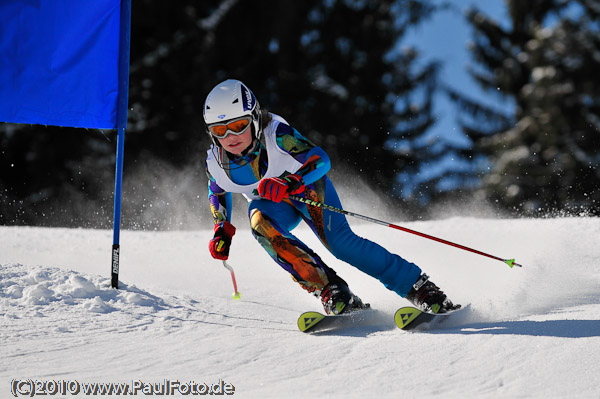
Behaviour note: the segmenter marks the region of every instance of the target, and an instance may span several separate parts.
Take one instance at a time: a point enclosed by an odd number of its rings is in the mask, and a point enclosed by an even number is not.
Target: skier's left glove
[[[214,259],[223,260],[227,260],[233,236],[235,235],[236,229],[232,224],[226,221],[223,221],[216,224],[214,228],[215,233],[213,239],[209,243],[209,250],[211,254]]]
[[[302,193],[305,189],[305,185],[302,177],[296,174],[291,174],[281,178],[275,177],[262,179],[258,187],[258,194],[262,197],[277,203],[281,202],[285,198],[290,197],[288,196]]]

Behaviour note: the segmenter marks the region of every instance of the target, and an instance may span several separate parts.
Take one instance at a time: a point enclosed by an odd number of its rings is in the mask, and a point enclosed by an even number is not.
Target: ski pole
[[[338,208],[322,203],[294,195],[289,195],[290,199],[304,203],[308,205],[323,208],[333,212],[340,213],[346,215],[352,216],[359,219],[386,226],[429,239],[448,245],[497,260],[502,261],[512,268],[515,266],[522,267],[522,265],[515,263],[515,259],[505,259],[455,243],[436,237],[423,233],[376,219],[351,212]]]
[[[238,290],[234,272],[233,268],[224,260],[223,259],[223,263],[224,267],[230,271],[233,284],[234,288],[234,293],[232,294],[232,298],[237,300],[241,298],[241,294]]]

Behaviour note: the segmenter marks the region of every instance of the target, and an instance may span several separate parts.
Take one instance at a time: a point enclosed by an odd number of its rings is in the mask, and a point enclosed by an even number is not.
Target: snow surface
[[[234,267],[242,299],[233,301],[230,273],[208,255],[207,244],[212,231],[121,232],[121,290],[110,289],[110,251],[112,231],[0,226],[0,397],[9,398],[12,379],[75,380],[82,382],[161,382],[167,379],[211,384],[222,380],[236,387],[233,397],[248,398],[368,398],[600,398],[600,219],[578,218],[500,220],[465,218],[399,224],[506,258],[513,257],[525,267],[511,269],[503,263],[381,226],[350,221],[357,234],[368,237],[421,266],[453,301],[471,305],[468,313],[436,331],[411,333],[398,330],[392,321],[395,309],[408,303],[373,279],[328,254],[308,229],[300,226],[296,232],[348,281],[353,291],[381,312],[372,324],[313,335],[299,333],[295,322],[302,311],[322,309],[318,300],[302,291],[263,251],[243,226],[234,239],[230,263]]]

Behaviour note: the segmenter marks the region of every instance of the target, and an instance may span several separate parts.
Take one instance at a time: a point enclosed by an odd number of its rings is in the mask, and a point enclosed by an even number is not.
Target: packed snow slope
[[[111,231],[0,226],[0,397],[11,397],[12,379],[90,382],[160,383],[166,380],[212,384],[223,381],[235,387],[234,397],[247,398],[433,398],[600,398],[600,245],[600,219],[578,218],[500,220],[465,218],[399,224],[505,258],[514,258],[524,267],[511,269],[504,263],[381,226],[350,221],[356,233],[378,242],[422,267],[454,302],[471,305],[467,313],[437,331],[403,332],[392,323],[395,309],[408,303],[382,286],[379,282],[330,256],[305,226],[295,231],[350,283],[351,289],[381,313],[371,324],[312,335],[300,333],[295,324],[302,311],[322,309],[318,300],[302,291],[262,250],[248,229],[240,226],[229,257],[243,298],[233,301],[230,274],[208,254],[207,246],[212,230],[164,232],[123,231],[121,235],[121,290],[109,288]]]

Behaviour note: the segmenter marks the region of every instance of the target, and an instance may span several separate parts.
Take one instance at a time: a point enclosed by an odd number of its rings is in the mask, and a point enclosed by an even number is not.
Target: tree
[[[464,130],[474,143],[473,155],[482,154],[489,160],[489,170],[483,173],[481,192],[485,197],[515,211],[533,214],[543,210],[579,211],[585,209],[597,212],[600,199],[600,143],[598,130],[600,126],[600,84],[596,75],[600,62],[599,10],[596,1],[582,0],[571,2],[559,0],[539,0],[527,2],[507,1],[511,27],[507,28],[472,8],[466,16],[475,31],[472,52],[479,69],[471,69],[471,74],[486,90],[499,93],[515,102],[515,110],[512,116],[484,108],[455,93],[453,97],[469,111],[473,121],[464,123]]]

